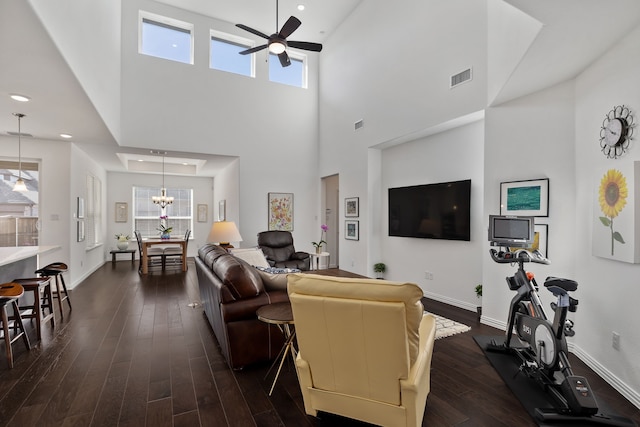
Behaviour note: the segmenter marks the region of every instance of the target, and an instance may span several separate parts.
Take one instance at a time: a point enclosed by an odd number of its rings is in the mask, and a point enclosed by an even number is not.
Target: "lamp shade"
[[[213,223],[209,234],[206,242],[225,244],[229,244],[229,242],[239,242],[243,240],[239,232],[237,227],[233,221],[218,221]]]

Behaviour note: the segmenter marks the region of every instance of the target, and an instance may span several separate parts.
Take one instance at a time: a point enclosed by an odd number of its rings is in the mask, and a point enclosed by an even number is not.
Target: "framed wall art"
[[[268,193],[268,230],[272,230],[293,231],[294,211],[294,206],[293,193]]]
[[[208,205],[204,204],[198,204],[197,207],[197,222],[207,222],[208,212]]]
[[[549,178],[540,179],[508,182],[502,182],[500,185],[500,215],[512,215],[525,216],[548,217],[549,211]]]
[[[359,198],[357,197],[353,197],[349,198],[345,198],[345,217],[359,217]]]
[[[218,221],[226,221],[226,200],[223,200],[219,201],[218,217]]]
[[[85,239],[85,225],[84,220],[78,220],[77,223],[77,241],[82,243]]]
[[[345,223],[345,239],[350,240],[359,240],[359,221],[357,220],[346,220]]]
[[[78,219],[84,218],[85,216],[85,203],[84,198],[80,197],[77,197],[77,210],[76,214]]]
[[[115,205],[115,222],[121,223],[123,222],[127,222],[128,218],[128,206],[126,202],[116,202]]]

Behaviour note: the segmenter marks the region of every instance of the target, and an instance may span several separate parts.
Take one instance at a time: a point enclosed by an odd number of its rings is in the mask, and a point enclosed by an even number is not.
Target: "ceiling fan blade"
[[[291,47],[306,50],[312,51],[319,52],[321,51],[323,47],[322,44],[309,42],[295,41],[287,41],[288,46]]]
[[[285,39],[290,35],[301,25],[301,21],[292,15],[285,23],[278,34],[280,37]]]
[[[239,54],[244,55],[250,54],[264,49],[267,47],[267,44],[263,44],[265,45],[262,45],[247,49],[243,51],[239,52]]]
[[[290,65],[291,65],[290,59],[286,51],[278,55],[278,57],[282,66],[282,67],[286,67]]]
[[[236,24],[237,27],[249,32],[266,39],[269,39],[269,36],[259,31],[245,25],[241,24]]]

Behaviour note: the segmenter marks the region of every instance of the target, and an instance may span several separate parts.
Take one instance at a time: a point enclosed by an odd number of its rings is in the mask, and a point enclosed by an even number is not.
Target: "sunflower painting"
[[[632,263],[637,262],[634,245],[635,241],[634,220],[635,216],[633,194],[633,178],[639,162],[630,163],[631,169],[622,165],[618,168],[606,170],[599,178],[596,189],[596,199],[593,235],[593,251],[594,255]]]
[[[617,216],[625,206],[628,193],[626,183],[626,179],[622,173],[615,169],[609,169],[602,178],[599,189],[599,202],[602,212],[608,217],[612,218]]]

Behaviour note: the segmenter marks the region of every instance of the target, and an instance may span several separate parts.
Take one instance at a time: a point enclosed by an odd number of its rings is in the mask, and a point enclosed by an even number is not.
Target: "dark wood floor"
[[[270,380],[263,380],[268,366],[262,365],[235,372],[227,367],[200,307],[192,308],[191,304],[199,301],[194,264],[190,261],[189,272],[155,273],[143,278],[129,261],[118,261],[114,267],[108,262],[71,293],[73,311],[57,324],[54,333],[47,325],[42,342],[35,342],[35,332],[30,328],[34,348],[28,352],[17,342],[15,369],[8,370],[5,358],[0,356],[0,426],[266,426],[363,426],[363,424],[327,415],[317,419],[305,415],[296,376],[291,366],[285,369],[271,397],[267,395]],[[536,426],[495,372],[472,339],[473,334],[500,334],[497,330],[477,323],[475,314],[431,301],[426,303],[429,310],[470,325],[473,331],[436,341],[433,359],[431,387],[423,426]],[[639,411],[580,363],[574,360],[578,374],[587,376],[594,390],[622,415],[633,417],[640,424]]]

